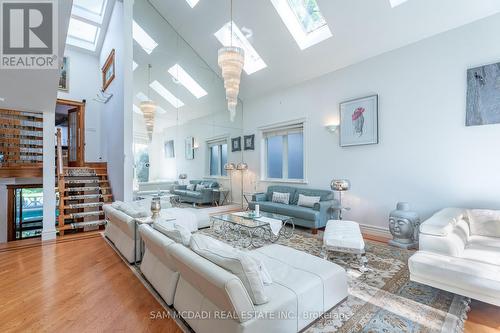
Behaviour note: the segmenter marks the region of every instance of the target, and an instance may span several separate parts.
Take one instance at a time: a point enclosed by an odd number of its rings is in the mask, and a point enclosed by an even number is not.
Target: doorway
[[[55,119],[56,130],[61,128],[62,138],[62,146],[64,166],[75,167],[79,167],[84,166],[85,146],[85,140],[84,136],[85,130],[85,99],[81,102],[61,99],[58,99],[56,104]]]

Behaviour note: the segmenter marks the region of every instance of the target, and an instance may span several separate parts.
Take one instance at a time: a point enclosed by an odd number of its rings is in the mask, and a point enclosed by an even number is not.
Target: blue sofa
[[[178,185],[174,187],[171,193],[179,195],[181,202],[186,202],[196,204],[212,204],[214,194],[213,190],[219,187],[218,181],[210,180],[191,180],[190,183],[191,184],[199,185],[200,184],[206,187],[200,190],[195,189],[194,191],[188,190],[186,185]]]
[[[249,204],[249,208],[253,210],[258,203],[261,211],[272,213],[280,214],[293,217],[294,224],[300,226],[312,229],[312,233],[316,234],[318,229],[326,226],[326,224],[332,213],[332,207],[338,206],[338,200],[335,200],[333,191],[316,189],[302,188],[287,186],[273,185],[275,186],[269,186],[266,193],[261,193],[255,194]],[[306,196],[320,196],[320,202],[316,203],[313,208],[298,206],[299,193]],[[276,203],[272,202],[272,198],[273,192],[290,193],[290,204],[286,204]]]

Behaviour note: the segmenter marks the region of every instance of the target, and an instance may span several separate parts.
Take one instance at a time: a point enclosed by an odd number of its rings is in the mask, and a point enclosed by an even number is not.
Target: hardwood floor
[[[91,236],[62,238],[58,241],[40,245],[41,242],[29,241],[25,243],[18,242],[10,247],[4,245],[0,250],[0,332],[154,332],[168,332],[176,333],[181,331],[173,320],[169,318],[150,320],[150,312],[162,313],[163,308],[147,290],[122,260],[109,246],[99,234],[95,233]]]
[[[42,243],[38,240],[30,240],[7,243],[0,245],[0,332],[38,332],[42,331],[57,332],[160,332],[176,333],[181,331],[173,320],[168,318],[150,320],[150,313],[164,313],[162,307],[137,278],[129,268],[97,232],[67,236],[56,241]],[[465,333],[500,333],[500,308],[474,300],[465,327]],[[365,235],[365,238],[385,242],[384,238]]]

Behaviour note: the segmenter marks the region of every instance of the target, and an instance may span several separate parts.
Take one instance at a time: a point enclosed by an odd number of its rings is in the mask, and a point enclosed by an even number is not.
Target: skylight
[[[134,19],[133,24],[133,38],[141,47],[147,54],[151,54],[153,51],[158,45],[158,43],[151,38],[142,28],[142,27],[137,24]]]
[[[137,105],[133,104],[133,111],[134,113],[142,115],[142,111],[140,109]]]
[[[262,69],[268,67],[238,27],[233,21],[232,44],[241,48],[244,49],[245,55],[245,61],[244,68],[245,72],[249,75],[254,73]],[[231,22],[228,22],[218,31],[214,34],[221,44],[225,46],[231,46]]]
[[[202,97],[207,95],[207,93],[187,72],[178,64],[173,65],[168,71],[176,81],[177,81],[181,84],[187,89],[198,99]]]
[[[105,26],[104,19],[109,20],[109,9],[107,12],[108,4],[108,0],[74,0],[69,25],[67,39],[67,44],[95,52],[102,36],[102,30]]]
[[[72,14],[95,22],[96,23],[101,24],[102,22],[107,2],[106,0],[74,0],[73,5]]]
[[[133,62],[133,68],[132,66],[133,70],[134,72],[135,70],[138,66],[138,65],[134,60]]]
[[[190,7],[193,8],[194,8],[199,1],[200,0],[186,0]]]
[[[271,0],[272,3],[283,21],[299,46],[301,50],[303,50],[318,43],[330,38],[332,34],[317,4],[316,0]]]
[[[71,18],[69,24],[68,35],[82,40],[93,44],[96,41],[97,33],[99,29],[97,26],[84,22],[74,18]]]
[[[184,103],[172,94],[169,90],[165,88],[162,84],[155,80],[150,85],[150,87],[154,90],[166,100],[173,106],[177,108],[184,106]]]
[[[390,0],[391,7],[393,8],[398,6],[406,2],[408,0]]]

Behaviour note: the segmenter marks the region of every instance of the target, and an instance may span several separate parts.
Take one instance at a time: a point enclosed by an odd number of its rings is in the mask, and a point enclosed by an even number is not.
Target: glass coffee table
[[[293,218],[288,216],[264,212],[261,212],[258,217],[251,216],[248,211],[246,212],[229,213],[220,215],[215,215],[211,217],[212,223],[212,227],[215,233],[234,245],[238,247],[247,248],[252,246],[256,248],[261,247],[267,243],[275,243],[280,237],[291,238],[293,234],[294,230]]]

